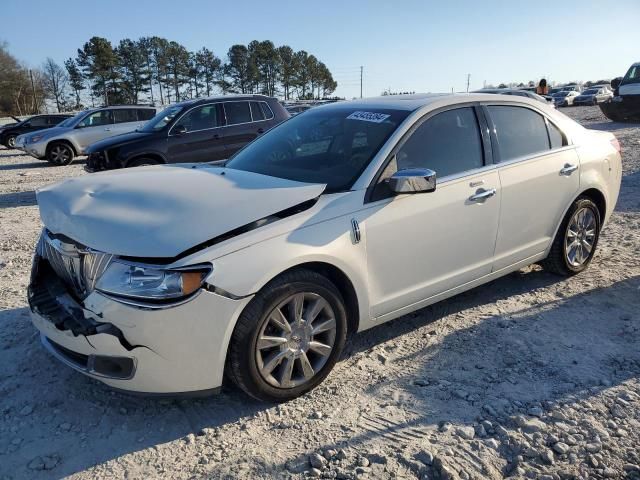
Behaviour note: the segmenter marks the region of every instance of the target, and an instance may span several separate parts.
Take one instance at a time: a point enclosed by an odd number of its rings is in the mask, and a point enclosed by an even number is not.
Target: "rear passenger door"
[[[223,126],[223,111],[220,103],[214,103],[194,107],[183,115],[170,129],[167,141],[168,162],[173,163],[199,162],[219,160],[226,158],[225,139]]]
[[[529,107],[512,105],[487,105],[485,109],[492,127],[492,139],[494,143],[494,158],[498,165],[502,193],[501,204],[500,226],[497,237],[494,266],[495,271],[537,255],[546,250],[567,207],[579,192],[579,159],[574,147],[568,145],[566,137],[559,128],[539,112]]]
[[[137,109],[133,108],[113,109],[114,125],[112,132],[115,135],[131,132],[142,126],[143,122],[139,122],[137,116]]]
[[[251,103],[257,103],[259,102],[239,101],[223,102],[223,104],[226,120],[225,137],[227,156],[231,156],[245,145],[254,139],[265,130],[264,120],[253,121]]]

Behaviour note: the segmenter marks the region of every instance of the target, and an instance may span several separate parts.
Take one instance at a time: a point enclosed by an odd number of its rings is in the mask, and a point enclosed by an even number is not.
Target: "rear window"
[[[115,123],[120,123],[137,122],[137,113],[135,109],[114,109],[114,115]]]
[[[260,121],[265,119],[265,115],[263,111],[260,107],[258,102],[253,102],[253,100],[250,104],[253,121]]]
[[[500,158],[503,162],[517,158],[524,157],[549,150],[549,138],[544,117],[536,112],[527,108],[510,106],[488,106],[489,113],[495,126],[498,139]]]
[[[274,114],[267,102],[260,102],[260,106],[266,119],[270,119],[274,118]]]
[[[138,120],[142,121],[146,121],[152,119],[155,115],[155,110],[151,109],[138,109],[137,112]]]
[[[252,121],[250,109],[249,102],[245,101],[241,101],[237,102],[227,102],[223,103],[227,121],[227,125],[231,125],[251,122]]]
[[[47,126],[49,125],[49,121],[48,117],[36,117],[31,119],[30,118],[29,122],[32,127],[38,127]]]

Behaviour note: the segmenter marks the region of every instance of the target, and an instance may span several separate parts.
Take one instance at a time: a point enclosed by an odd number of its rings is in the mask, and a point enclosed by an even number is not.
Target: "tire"
[[[280,402],[291,400],[311,390],[324,380],[340,357],[346,340],[347,328],[346,312],[342,296],[335,286],[324,276],[306,269],[296,269],[279,276],[268,284],[255,296],[242,313],[236,325],[230,342],[226,365],[227,376],[247,394],[261,401]],[[297,311],[295,299],[302,299],[301,318],[313,311],[318,312],[313,319],[300,322],[286,322],[294,317],[293,312]],[[278,326],[288,324],[289,332]],[[325,328],[315,334],[311,330]],[[257,342],[262,337],[262,348]],[[330,352],[324,347],[331,346]],[[279,340],[273,345],[274,338]]]
[[[541,263],[544,269],[562,276],[571,276],[581,272],[587,268],[595,253],[599,237],[601,225],[601,218],[598,208],[592,200],[587,197],[582,196],[576,199],[569,209],[562,222],[551,247],[548,257]],[[579,215],[583,212],[587,212],[583,218],[585,225],[588,218],[592,220],[586,228],[576,228],[575,220],[580,224]],[[574,242],[583,239],[577,248],[571,249],[568,244],[570,237],[577,238]],[[591,248],[588,252],[583,241],[591,244]],[[571,251],[575,252],[572,259]],[[576,234],[572,234],[575,230]]]
[[[10,135],[6,138],[6,142],[5,144],[8,149],[14,149],[15,147],[15,145],[16,135]]]
[[[159,163],[158,161],[151,158],[143,157],[141,158],[135,159],[127,165],[127,168],[139,167],[143,166],[158,165]]]
[[[47,160],[50,163],[57,166],[62,166],[69,165],[73,161],[75,154],[72,148],[67,143],[61,142],[53,143],[47,147],[47,155],[46,153]]]

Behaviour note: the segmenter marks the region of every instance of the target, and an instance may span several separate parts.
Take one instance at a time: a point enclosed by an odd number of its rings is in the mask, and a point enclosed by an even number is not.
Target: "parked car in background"
[[[555,106],[551,98],[551,97],[546,98],[533,92],[528,89],[481,89],[471,93],[486,93],[506,95],[518,96],[532,99],[549,105],[553,107]]]
[[[543,103],[514,95],[394,95],[317,107],[286,121],[254,140],[223,165],[201,164],[164,165],[77,177],[38,190],[37,198],[44,227],[35,253],[28,295],[33,322],[46,348],[66,365],[118,389],[149,393],[205,392],[218,390],[225,376],[254,398],[283,402],[311,390],[327,376],[341,355],[347,334],[365,330],[540,261],[548,271],[567,276],[585,271],[595,252],[601,230],[613,211],[619,193],[622,171],[619,144],[612,133],[588,130]]]
[[[578,92],[571,90],[566,90],[564,91],[560,91],[552,95],[553,100],[556,107],[565,107],[573,105],[575,97],[580,96]]]
[[[48,129],[57,125],[72,116],[68,114],[47,114],[43,115],[36,115],[15,124],[14,124],[0,128],[0,143],[8,148],[14,148],[16,138],[20,135]]]
[[[313,106],[309,105],[285,105],[285,107],[284,107],[291,116],[294,116],[307,110],[311,108]]]
[[[614,121],[627,121],[636,122],[640,121],[640,61],[631,65],[624,77],[619,77],[612,80],[612,86],[614,89],[614,96],[610,101],[600,104],[600,108],[605,115],[610,119]]]
[[[96,171],[155,164],[214,161],[228,158],[245,145],[290,116],[277,99],[260,95],[228,95],[188,101],[172,105],[157,115],[142,128],[128,134],[104,140],[91,145],[87,150],[88,156],[86,167],[87,171]]]
[[[574,105],[596,105],[599,103],[605,102],[613,97],[613,93],[603,88],[589,88],[574,98]]]
[[[46,160],[55,165],[67,165],[77,156],[85,154],[85,150],[89,145],[105,138],[129,132],[141,127],[155,115],[156,111],[154,107],[131,105],[102,107],[83,111],[72,117],[67,119],[55,127],[47,130],[18,136],[15,143],[16,148],[24,151],[35,158]]]
[[[576,84],[569,84],[562,87],[563,91],[575,91],[580,93],[583,90],[581,86]]]

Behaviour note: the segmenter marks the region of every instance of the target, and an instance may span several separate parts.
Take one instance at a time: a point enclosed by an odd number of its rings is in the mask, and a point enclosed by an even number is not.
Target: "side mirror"
[[[398,171],[389,178],[389,186],[392,191],[397,194],[424,193],[436,191],[436,172],[429,169],[404,169]]]
[[[174,135],[178,135],[179,136],[186,133],[187,131],[187,129],[185,125],[179,124],[181,125],[177,125],[172,131]]]

